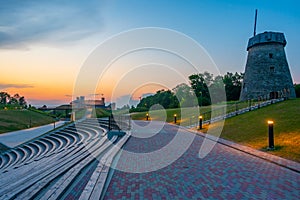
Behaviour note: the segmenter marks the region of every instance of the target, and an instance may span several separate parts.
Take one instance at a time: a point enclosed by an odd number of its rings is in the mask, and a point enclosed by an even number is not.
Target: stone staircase
[[[128,130],[124,136],[114,135],[110,138],[107,137],[108,129],[108,121],[97,119],[85,119],[49,133],[24,144],[8,150],[0,154],[0,199],[68,199],[72,198],[79,199],[94,199],[100,195],[106,179],[112,160],[123,144],[127,141],[131,134]],[[120,129],[115,122],[111,128]],[[114,144],[118,142],[118,148]]]

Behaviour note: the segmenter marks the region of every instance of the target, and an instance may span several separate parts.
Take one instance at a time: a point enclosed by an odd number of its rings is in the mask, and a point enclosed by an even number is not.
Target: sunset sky
[[[286,52],[294,83],[300,83],[300,61],[299,56],[300,36],[300,22],[299,1],[259,0],[244,1],[232,0],[171,1],[161,0],[148,1],[144,0],[131,0],[127,1],[115,0],[108,1],[54,0],[50,1],[38,0],[0,0],[0,91],[5,91],[12,94],[17,93],[26,97],[29,103],[36,105],[57,105],[71,102],[74,84],[84,62],[97,46],[112,36],[131,29],[146,27],[158,27],[170,29],[180,32],[190,37],[201,45],[211,57],[222,74],[228,72],[243,72],[247,54],[246,48],[248,40],[253,34],[254,15],[255,9],[258,9],[258,17],[257,32],[272,31],[284,32],[287,41]],[[110,101],[117,101],[127,96],[131,96],[136,100],[145,93],[150,93],[163,86],[145,85],[135,85],[136,90],[130,94],[125,90],[116,90],[112,98],[111,93],[110,80],[105,79],[108,86],[98,88],[95,92],[100,99],[102,93]],[[133,84],[134,76],[121,84],[125,88]],[[170,87],[179,84],[177,80],[170,78]],[[114,67],[120,67],[128,62],[129,57]],[[135,72],[137,77],[144,76],[143,70]],[[148,75],[155,74],[155,70],[149,70]],[[88,97],[93,94],[81,94]]]

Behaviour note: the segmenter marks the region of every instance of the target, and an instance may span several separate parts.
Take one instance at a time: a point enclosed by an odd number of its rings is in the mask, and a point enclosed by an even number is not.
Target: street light
[[[146,113],[146,118],[147,122],[149,119],[149,115],[150,114]]]
[[[270,120],[268,122],[268,131],[269,141],[269,145],[268,150],[274,150],[274,133],[273,126],[274,122]]]
[[[200,114],[199,119],[199,129],[202,129],[202,122],[203,118]]]
[[[174,114],[174,122],[176,125],[177,121],[177,114]]]

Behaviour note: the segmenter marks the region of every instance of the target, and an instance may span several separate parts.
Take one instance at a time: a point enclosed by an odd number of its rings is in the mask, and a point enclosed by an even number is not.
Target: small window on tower
[[[275,67],[271,66],[270,68],[270,72],[273,73],[274,73],[275,69]]]
[[[273,58],[273,54],[271,53],[269,53],[269,58]]]

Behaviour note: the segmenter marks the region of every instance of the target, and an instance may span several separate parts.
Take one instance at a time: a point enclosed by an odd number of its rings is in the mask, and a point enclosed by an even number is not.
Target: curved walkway
[[[198,157],[199,150],[204,138],[196,134],[193,142],[181,157],[171,164],[156,171],[141,173],[133,173],[116,170],[115,171],[103,199],[300,199],[300,174],[294,171],[241,151],[219,143],[217,143],[209,154],[202,159]],[[150,130],[142,127],[147,127],[147,122],[137,122],[141,127],[137,130],[133,130],[132,136],[136,132],[141,135],[138,137],[131,137],[125,145],[123,150],[138,153],[146,153],[153,152],[171,143],[178,131],[188,134],[193,134],[184,129],[169,124],[165,124],[158,134],[153,135]],[[132,157],[126,156],[126,152],[122,151],[117,166],[122,167],[126,166],[128,170],[137,169],[141,166],[151,165],[153,162],[158,163],[165,162],[172,152],[156,158],[156,160],[141,159],[137,160]],[[148,135],[153,136],[146,138]],[[159,126],[159,122],[155,122]],[[176,151],[175,147],[172,151]]]

